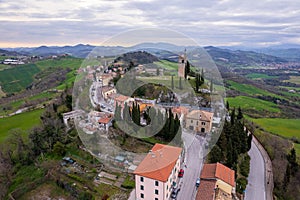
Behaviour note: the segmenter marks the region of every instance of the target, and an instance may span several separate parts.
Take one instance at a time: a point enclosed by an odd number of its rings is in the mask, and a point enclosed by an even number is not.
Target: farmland
[[[78,69],[80,67],[83,60],[79,58],[67,57],[66,58],[54,59],[48,59],[46,60],[38,61],[35,63],[40,69],[44,69],[50,67],[58,67],[74,69]]]
[[[279,76],[271,76],[266,74],[256,73],[250,73],[252,74],[247,74],[246,77],[252,79],[269,79],[276,78]]]
[[[24,130],[28,130],[37,125],[40,123],[40,117],[44,110],[42,109],[38,110],[36,110],[20,114],[5,118],[1,118],[0,121],[0,143],[4,141],[8,136],[8,134],[10,130],[18,128]]]
[[[244,110],[254,110],[274,112],[280,112],[280,110],[275,103],[274,103],[267,101],[250,97],[244,96],[238,96],[236,97],[230,97],[226,99],[229,103],[231,108],[232,107],[236,107],[236,108],[240,107]]]
[[[260,95],[269,96],[277,96],[269,92],[256,87],[252,85],[246,84],[242,84],[232,81],[228,81],[226,82],[230,84],[229,88],[234,90],[239,91],[246,94],[256,96]]]
[[[300,139],[299,131],[300,129],[300,119],[291,119],[273,118],[262,118],[258,119],[252,119],[253,121],[262,127],[267,131],[271,133],[275,134],[288,138],[297,137],[295,138]]]
[[[285,81],[285,82],[289,82],[297,84],[300,84],[300,76],[290,76],[290,79]]]
[[[28,64],[20,66],[19,66],[7,69],[0,71],[0,85],[2,86],[2,90],[7,93],[19,92],[20,91],[26,88],[33,80],[33,76],[39,72],[41,70],[34,64]]]

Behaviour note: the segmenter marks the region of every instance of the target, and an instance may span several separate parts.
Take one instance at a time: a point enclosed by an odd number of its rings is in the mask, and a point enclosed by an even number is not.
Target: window
[[[140,181],[143,182],[144,182],[144,178],[142,177],[140,177]]]
[[[155,189],[155,194],[158,195],[158,193],[159,193],[157,189]]]
[[[167,186],[167,191],[168,189],[168,184]]]
[[[159,182],[157,181],[155,181],[155,186],[158,186],[159,184]]]
[[[142,184],[140,187],[140,190],[144,190],[144,186]]]
[[[191,123],[193,123],[193,120],[191,120]]]
[[[144,198],[144,194],[142,192],[140,195],[141,198]]]
[[[158,200],[158,198],[155,198],[155,200]]]
[[[202,125],[205,125],[207,123],[203,122],[202,121]]]

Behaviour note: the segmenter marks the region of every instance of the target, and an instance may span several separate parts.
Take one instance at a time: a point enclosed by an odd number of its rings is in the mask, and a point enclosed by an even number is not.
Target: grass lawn
[[[238,91],[251,95],[256,95],[273,96],[279,96],[267,91],[261,89],[251,85],[246,84],[242,84],[232,81],[226,81],[230,84],[229,88]]]
[[[143,77],[139,76],[141,77],[137,77],[137,79],[141,80],[146,83],[161,84],[171,89],[172,82],[171,80],[171,76],[159,76],[147,77]],[[188,91],[193,91],[193,89],[191,85],[188,81],[183,78],[181,79],[182,89],[179,89],[179,78],[178,76],[174,76],[173,78],[174,82],[174,89],[173,91],[180,94],[180,93],[184,93]]]
[[[154,62],[154,64],[158,65],[158,66],[167,70],[176,70],[177,72],[178,68],[178,64],[174,62],[172,62],[165,60],[161,60],[157,62]]]
[[[19,128],[23,130],[27,130],[30,129],[36,125],[40,124],[40,117],[44,110],[42,109],[38,110],[36,110],[20,114],[5,118],[1,118],[0,121],[0,143],[4,141],[8,136],[10,130],[17,128]]]
[[[262,127],[267,131],[272,133],[275,134],[281,135],[281,136],[289,138],[295,137],[299,139],[300,139],[300,133],[299,135],[300,125],[300,119],[291,119],[271,118],[261,118],[259,119],[252,119],[253,121]]]
[[[267,101],[250,97],[244,96],[239,96],[235,97],[232,97],[226,98],[226,101],[228,101],[231,108],[232,107],[238,108],[239,106],[244,110],[253,109],[261,111],[265,110],[271,112],[280,112],[280,110],[275,103],[274,103]]]

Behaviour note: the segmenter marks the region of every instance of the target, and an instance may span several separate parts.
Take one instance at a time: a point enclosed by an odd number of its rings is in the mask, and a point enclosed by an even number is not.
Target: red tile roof
[[[204,164],[201,174],[201,179],[205,179],[216,178],[221,180],[229,184],[234,187],[235,185],[235,174],[234,170],[232,170],[224,165],[220,163],[215,163],[213,164]]]
[[[201,180],[200,182],[200,186],[199,186],[196,198],[196,200],[213,200],[214,198],[214,193],[216,185],[217,180]]]
[[[151,152],[149,152],[142,162],[139,165],[134,172],[134,174],[157,180],[164,182],[166,182],[168,179],[182,151],[182,148],[167,145],[159,144],[155,144]]]

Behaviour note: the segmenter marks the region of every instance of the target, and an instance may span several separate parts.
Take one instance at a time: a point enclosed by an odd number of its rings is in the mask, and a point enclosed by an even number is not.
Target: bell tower
[[[178,77],[180,77],[184,78],[185,72],[185,68],[187,60],[186,57],[186,50],[185,48],[184,54],[180,55],[179,54],[178,65]]]

